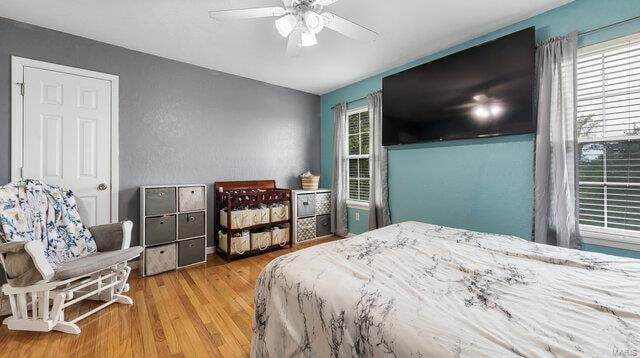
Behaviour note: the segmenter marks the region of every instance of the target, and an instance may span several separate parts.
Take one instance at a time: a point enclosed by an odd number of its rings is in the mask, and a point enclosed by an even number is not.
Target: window
[[[577,73],[577,127],[579,158],[578,164],[579,190],[579,220],[582,230],[616,234],[620,236],[640,237],[640,36],[636,35],[581,49],[578,56]]]
[[[348,171],[348,197],[351,202],[356,201],[361,203],[368,202],[369,198],[370,179],[369,176],[369,145],[370,139],[369,132],[369,114],[367,108],[355,110],[347,112],[347,149]]]

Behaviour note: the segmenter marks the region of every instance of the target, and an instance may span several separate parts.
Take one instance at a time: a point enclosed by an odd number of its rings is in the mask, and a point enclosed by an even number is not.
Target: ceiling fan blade
[[[262,8],[235,9],[215,11],[210,11],[209,14],[211,18],[221,21],[230,20],[236,20],[257,18],[270,17],[277,17],[285,15],[287,12],[284,8],[280,7],[266,7]]]
[[[288,57],[295,57],[299,55],[301,51],[302,45],[302,28],[298,25],[291,33],[288,38],[287,44],[286,55]]]
[[[371,42],[376,40],[378,35],[377,33],[362,26],[334,14],[327,12],[321,13],[325,20],[325,26],[339,33],[356,40]]]

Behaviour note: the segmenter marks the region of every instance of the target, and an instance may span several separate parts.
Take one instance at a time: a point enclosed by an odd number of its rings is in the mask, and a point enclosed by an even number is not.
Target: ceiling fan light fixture
[[[312,11],[306,11],[303,16],[304,21],[308,29],[312,34],[316,34],[320,32],[324,28],[325,22],[324,18],[316,12]]]
[[[289,14],[282,17],[275,21],[275,25],[278,31],[282,37],[287,38],[291,33],[297,24],[298,20],[294,15]]]
[[[310,32],[304,31],[303,33],[302,31],[301,44],[304,47],[309,47],[313,46],[317,44],[317,40],[316,35]]]
[[[247,8],[235,8],[223,10],[209,11],[209,17],[218,20],[236,20],[266,18],[274,19],[274,24],[279,34],[287,40],[287,49],[286,53],[288,57],[294,57],[300,54],[302,47],[309,47],[318,44],[317,34],[326,28],[355,40],[371,42],[377,38],[377,33],[349,20],[329,12],[324,11],[324,7],[333,4],[340,0],[282,0],[283,6],[279,6]],[[493,111],[499,113],[502,108],[498,108]]]

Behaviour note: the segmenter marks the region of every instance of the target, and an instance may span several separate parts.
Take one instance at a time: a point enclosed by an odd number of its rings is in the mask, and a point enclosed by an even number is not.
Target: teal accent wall
[[[527,238],[531,237],[531,222],[533,174],[532,170],[533,152],[532,135],[510,136],[468,140],[463,143],[455,141],[406,146],[399,150],[388,151],[389,163],[389,201],[394,222],[412,220],[485,232],[497,232]]]
[[[352,208],[348,208],[348,222],[349,232],[355,234],[359,234],[368,231],[368,212],[365,210]],[[356,213],[360,213],[359,220],[356,220]]]
[[[393,223],[414,220],[494,233],[511,234],[531,240],[533,201],[533,134],[502,137],[464,140],[389,147],[389,199]],[[333,114],[331,107],[337,103],[356,100],[382,88],[382,78],[393,74],[531,26],[536,26],[536,41],[541,42],[551,37],[564,35],[572,31],[586,31],[640,15],[640,0],[577,0],[571,3],[404,65],[365,79],[321,96],[321,182],[324,187],[331,186],[333,150],[332,146]],[[640,21],[635,21],[581,37],[579,45],[584,46],[640,31]],[[355,221],[355,209],[349,209],[349,232],[360,233],[366,231],[368,218],[365,211],[360,210],[360,221]],[[601,249],[595,245],[585,245],[585,249],[595,251]],[[616,254],[625,253],[616,249],[610,252]]]

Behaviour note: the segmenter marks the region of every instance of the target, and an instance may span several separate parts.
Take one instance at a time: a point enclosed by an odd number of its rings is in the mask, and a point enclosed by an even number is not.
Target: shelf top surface
[[[330,192],[333,190],[331,189],[325,189],[309,190],[297,189],[295,190],[291,190],[295,193],[303,193],[301,194],[308,193],[313,193],[326,192]]]
[[[171,188],[190,187],[207,187],[207,184],[181,184],[177,185],[173,184],[174,185],[150,185],[142,186],[139,188],[144,189],[167,188]]]
[[[216,192],[219,192],[219,188],[221,188],[225,191],[233,190],[250,189],[275,189],[276,187],[275,180],[255,180],[251,181],[224,181],[214,182],[214,188]]]

